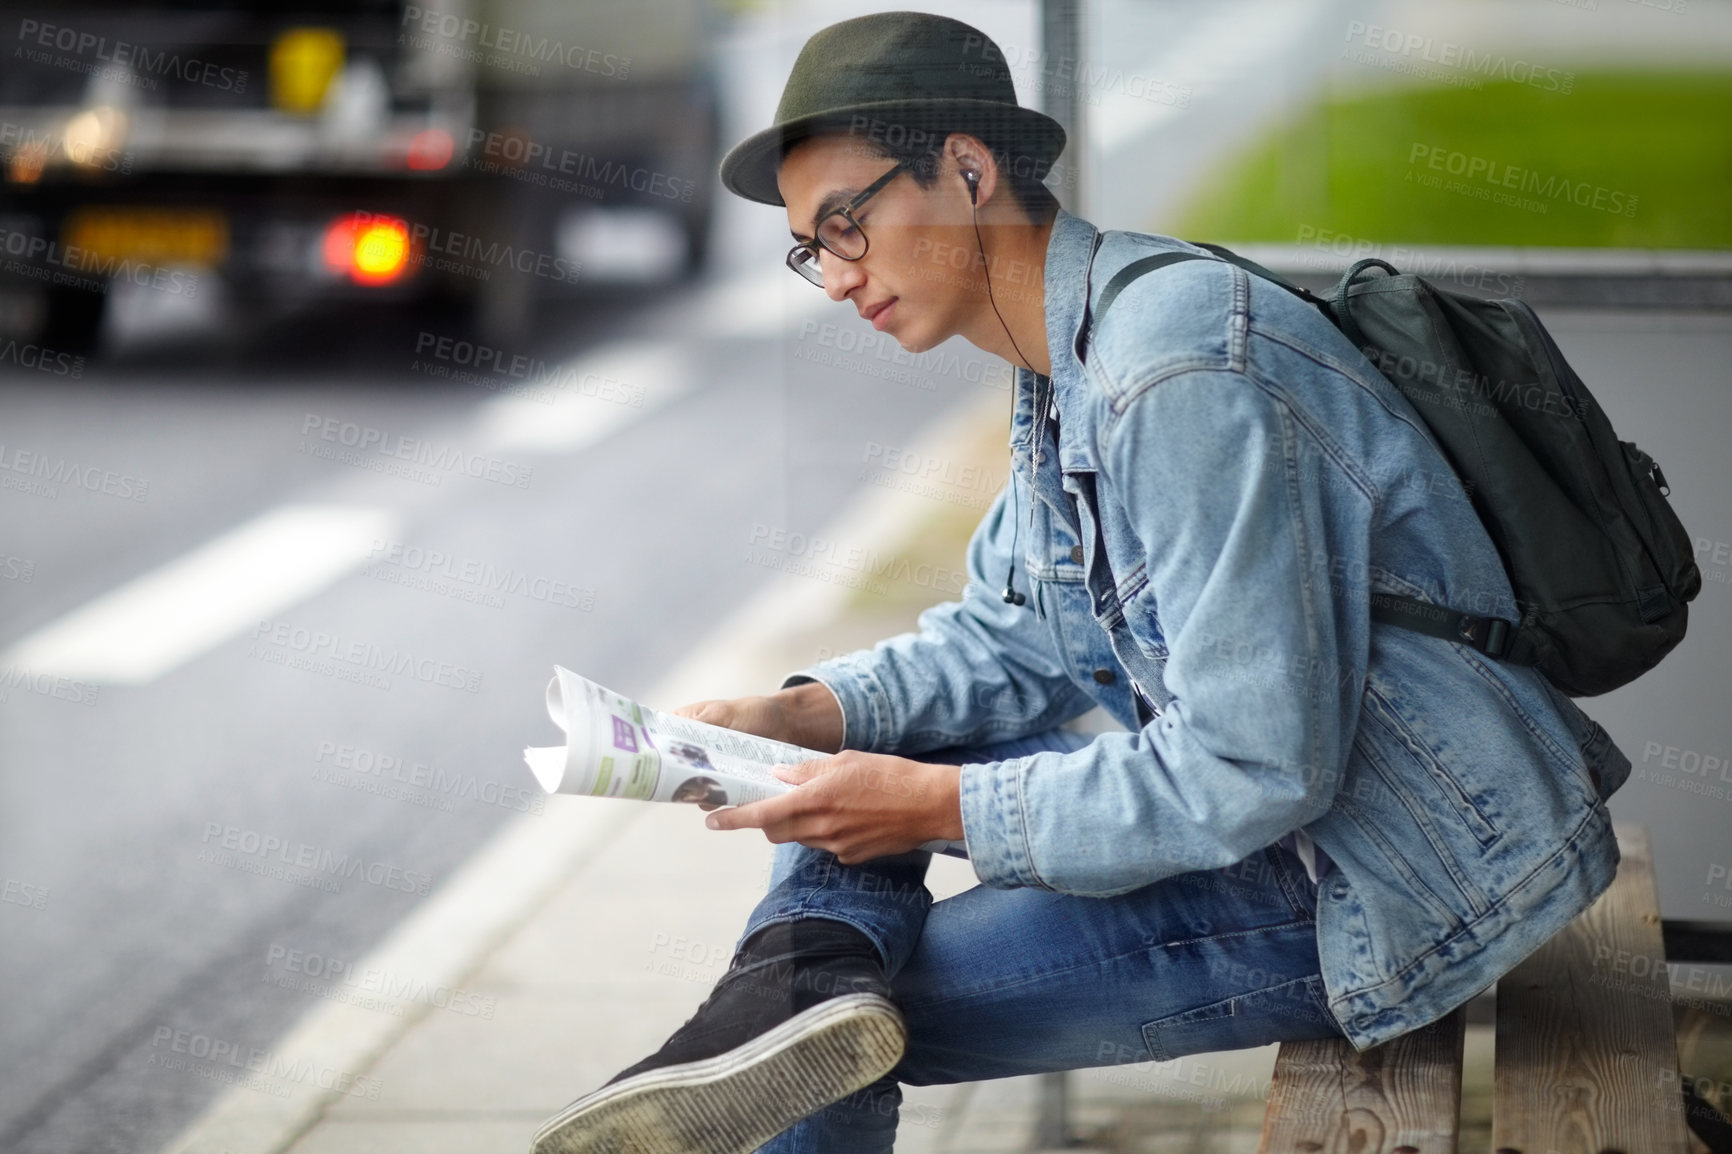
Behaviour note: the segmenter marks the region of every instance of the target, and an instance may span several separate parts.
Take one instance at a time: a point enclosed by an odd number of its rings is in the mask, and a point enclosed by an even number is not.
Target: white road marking
[[[19,641],[0,656],[0,664],[93,683],[144,685],[234,636],[278,610],[309,597],[363,562],[379,540],[390,538],[397,518],[385,509],[334,506],[285,506],[266,514],[103,595]]]
[[[571,453],[592,446],[611,433],[689,390],[694,382],[690,354],[678,344],[643,341],[624,341],[600,347],[547,375],[547,382],[529,385],[529,395],[507,395],[487,402],[481,413],[480,435],[492,451]]]

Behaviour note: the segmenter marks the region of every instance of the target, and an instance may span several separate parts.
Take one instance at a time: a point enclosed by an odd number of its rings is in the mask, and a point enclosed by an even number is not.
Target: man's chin
[[[909,354],[919,354],[929,350],[939,344],[943,338],[936,338],[929,334],[924,334],[917,332],[902,334],[892,332],[891,335],[901,349]]]

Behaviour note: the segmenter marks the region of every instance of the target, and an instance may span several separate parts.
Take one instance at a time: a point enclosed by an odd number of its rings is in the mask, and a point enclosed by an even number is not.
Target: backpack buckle
[[[1479,651],[1491,657],[1501,659],[1507,654],[1514,627],[1506,620],[1499,618],[1477,617],[1462,613],[1458,628],[1459,638]]]

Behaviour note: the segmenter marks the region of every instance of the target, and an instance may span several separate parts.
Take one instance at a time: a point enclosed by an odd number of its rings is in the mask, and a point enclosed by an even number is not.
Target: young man
[[[971,540],[964,597],[923,613],[918,631],[792,675],[774,695],[686,707],[691,716],[841,754],[790,771],[788,795],[711,814],[715,828],[757,828],[778,845],[770,887],[712,995],[664,1047],[546,1123],[536,1151],[890,1151],[900,1087],[1142,1061],[1337,1035],[1364,1049],[1436,1020],[1487,986],[1587,907],[1612,880],[1619,857],[1604,802],[1631,768],[1605,732],[1534,670],[1500,663],[1465,645],[1370,622],[1370,595],[1390,591],[1481,614],[1514,616],[1510,584],[1472,506],[1415,411],[1323,315],[1277,286],[1218,260],[1186,260],[1128,283],[1097,326],[1103,286],[1133,259],[1196,248],[1170,238],[1107,232],[1060,210],[1040,182],[1064,143],[1057,124],[1017,105],[1002,55],[980,32],[944,17],[889,12],[820,31],[798,57],[772,128],[743,142],[723,161],[722,182],[738,195],[787,209],[793,269],[916,353],[957,334],[1017,365],[1011,480]],[[932,905],[919,844],[962,839],[981,886]],[[1089,740],[1056,728],[1098,703],[1131,729]]]

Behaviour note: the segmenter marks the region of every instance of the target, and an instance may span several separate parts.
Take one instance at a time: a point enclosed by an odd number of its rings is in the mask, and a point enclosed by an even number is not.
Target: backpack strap
[[[1205,242],[1192,242],[1198,247],[1206,249],[1224,260],[1273,283],[1323,310],[1326,317],[1330,315],[1328,309],[1329,302],[1301,286],[1295,284],[1250,259],[1219,245]]]
[[[1392,277],[1400,275],[1392,265],[1378,258],[1365,258],[1354,263],[1344,274],[1338,283],[1332,298],[1328,303],[1332,310],[1330,314],[1344,334],[1361,350],[1366,349],[1370,343],[1352,314],[1349,305],[1348,294],[1352,286],[1366,270],[1374,267],[1383,269],[1387,275]]]
[[[1396,594],[1374,593],[1371,597],[1370,620],[1400,627],[1423,634],[1466,645],[1494,659],[1506,659],[1517,631],[1517,626],[1502,618],[1478,616],[1450,609],[1444,606]]]
[[[1095,322],[1103,317],[1114,300],[1129,284],[1144,274],[1172,264],[1190,260],[1207,260],[1216,258],[1197,253],[1181,251],[1170,251],[1152,255],[1130,262],[1112,277],[1103,289],[1100,302],[1095,311]]]
[[[1118,295],[1134,280],[1160,268],[1187,260],[1216,259],[1237,266],[1286,290],[1318,308],[1333,323],[1337,315],[1331,308],[1331,302],[1222,246],[1194,241],[1195,246],[1206,250],[1214,256],[1193,252],[1173,251],[1159,253],[1130,262],[1112,277],[1103,289],[1099,304],[1093,311],[1092,323],[1098,324]],[[1085,334],[1091,322],[1089,313],[1085,312],[1083,329]],[[1080,335],[1076,345],[1080,351],[1084,341]],[[1344,298],[1344,286],[1338,294]]]
[[[1199,243],[1214,256],[1180,250],[1159,253],[1130,262],[1109,280],[1092,315],[1097,325],[1117,296],[1137,278],[1164,267],[1188,260],[1217,259],[1236,265],[1281,287],[1313,304],[1362,348],[1366,341],[1347,309],[1347,290],[1366,269],[1379,266],[1390,275],[1398,275],[1393,267],[1377,258],[1358,261],[1341,279],[1332,302],[1287,281],[1259,265],[1220,246]],[[1371,595],[1370,619],[1468,646],[1494,659],[1507,659],[1518,626],[1501,618],[1477,616],[1405,596],[1381,593]],[[1091,317],[1085,310],[1083,328],[1076,343],[1079,358]]]

